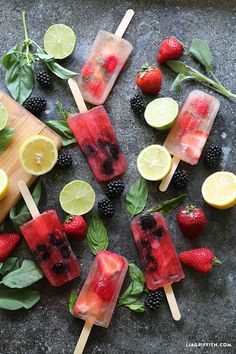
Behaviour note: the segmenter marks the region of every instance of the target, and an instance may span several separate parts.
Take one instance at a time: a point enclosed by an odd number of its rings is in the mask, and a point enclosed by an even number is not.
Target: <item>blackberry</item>
[[[151,233],[152,235],[153,236],[158,238],[159,239],[163,237],[164,232],[163,228],[159,227],[161,228],[159,228]]]
[[[58,159],[56,165],[56,166],[60,168],[68,168],[72,166],[73,162],[71,155],[67,152],[59,151],[58,155]]]
[[[144,215],[140,216],[139,221],[140,219],[140,224],[143,230],[149,230],[153,228],[154,226],[155,228],[156,222],[153,216],[154,215],[149,214]]]
[[[183,170],[182,170],[175,172],[172,181],[173,186],[178,189],[182,189],[186,187],[188,183],[189,179],[187,171]]]
[[[45,88],[49,88],[52,84],[52,76],[47,72],[43,70],[40,70],[37,74],[36,79],[39,84],[43,87]]]
[[[64,244],[64,242],[63,238],[59,235],[57,235],[52,233],[50,234],[49,235],[49,241],[52,245],[56,246],[60,246]]]
[[[58,274],[58,275],[63,273],[64,271],[65,273],[66,267],[63,263],[64,262],[59,262],[55,263],[52,267],[52,271],[56,274]]]
[[[133,112],[138,115],[143,113],[145,111],[145,107],[142,95],[140,94],[136,94],[135,96],[130,99],[130,105]]]
[[[45,261],[50,258],[51,255],[49,250],[47,246],[48,245],[42,244],[38,244],[34,252],[35,256],[38,262],[39,261]]]
[[[44,98],[39,96],[37,97],[33,97],[26,100],[23,106],[30,112],[35,115],[39,115],[42,111],[44,111],[46,106],[46,102]]]
[[[114,173],[113,162],[111,159],[108,159],[104,161],[102,165],[102,169],[103,173],[105,173],[107,175],[112,175]]]
[[[222,150],[219,146],[212,144],[206,150],[204,156],[204,160],[207,166],[212,167],[216,166],[220,159],[222,154]]]
[[[105,193],[107,197],[112,199],[113,198],[120,196],[124,190],[125,186],[122,180],[115,180],[110,182],[109,182],[105,189]]]
[[[152,310],[157,310],[164,298],[164,292],[162,288],[159,289],[154,291],[151,291],[147,296],[145,300],[145,305]]]
[[[115,211],[114,207],[112,203],[108,198],[104,198],[98,202],[98,209],[100,214],[105,217],[109,218],[113,216]]]

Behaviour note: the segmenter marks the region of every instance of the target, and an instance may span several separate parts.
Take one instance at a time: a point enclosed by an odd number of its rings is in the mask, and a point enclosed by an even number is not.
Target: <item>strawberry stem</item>
[[[214,257],[212,264],[214,266],[218,266],[223,263],[216,257]]]

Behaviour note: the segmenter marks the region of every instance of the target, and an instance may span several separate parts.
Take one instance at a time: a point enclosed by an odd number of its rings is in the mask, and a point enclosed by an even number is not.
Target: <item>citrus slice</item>
[[[56,145],[54,141],[44,136],[40,135],[36,135],[31,137],[24,141],[20,148],[19,152],[19,156],[21,164],[25,171],[30,174],[35,175],[40,175],[44,174],[48,172],[53,168],[57,161],[58,153]]]
[[[87,182],[80,180],[75,180],[65,185],[60,194],[59,198],[62,209],[68,213],[74,215],[81,215],[85,214],[90,211],[93,207],[95,202],[95,193],[91,186]]]
[[[8,119],[8,113],[6,108],[1,102],[0,104],[0,130],[4,129],[7,123]]]
[[[6,195],[8,190],[9,184],[8,176],[7,175],[4,170],[0,169],[0,200],[2,200]]]
[[[159,98],[155,99],[148,104],[145,110],[144,115],[145,118],[147,123],[151,126],[159,130],[164,130],[168,129],[172,127],[175,121],[178,114],[178,103],[174,100],[171,98],[166,97],[162,98]]]
[[[148,180],[153,181],[158,181],[164,178],[168,174],[170,170],[172,165],[172,161],[171,156],[166,148],[160,145],[151,145],[146,148],[142,150],[138,156],[137,160],[137,164],[138,170],[142,177]]]
[[[232,172],[220,171],[222,172],[217,172],[209,176],[204,182],[202,186],[202,195],[205,201],[210,205],[216,208],[221,209],[226,209],[231,207],[236,204],[236,177]]]
[[[67,57],[73,52],[76,42],[76,37],[74,31],[69,27],[63,24],[55,24],[51,26],[50,26],[45,33],[44,38],[44,47],[46,51],[49,55],[51,55],[56,59],[63,59]]]

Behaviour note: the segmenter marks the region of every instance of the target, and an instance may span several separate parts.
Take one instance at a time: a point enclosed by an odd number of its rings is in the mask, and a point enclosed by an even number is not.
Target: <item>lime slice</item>
[[[95,202],[95,193],[91,186],[87,182],[80,180],[75,180],[65,185],[60,194],[59,198],[62,209],[68,213],[74,215],[81,215],[85,214],[90,211],[93,207]]]
[[[2,200],[6,195],[8,190],[9,184],[8,176],[7,175],[4,170],[0,169],[0,200]]]
[[[221,209],[227,209],[234,206],[236,203],[236,176],[230,172],[223,171],[214,173],[207,178],[204,182],[202,186],[202,195],[205,201],[210,205],[216,208]]]
[[[74,31],[69,27],[63,24],[54,24],[48,28],[44,36],[44,47],[46,51],[49,55],[51,55],[56,59],[63,59],[67,57],[73,52],[76,42],[76,37]]]
[[[137,159],[137,164],[138,170],[142,177],[148,180],[153,181],[158,181],[164,178],[168,174],[170,170],[172,165],[172,161],[171,156],[166,148],[160,145],[151,145],[141,151]]]
[[[1,102],[0,104],[0,130],[4,129],[7,123],[8,119],[8,113],[6,108]]]
[[[159,130],[164,130],[168,129],[172,127],[175,121],[178,114],[178,103],[174,100],[171,98],[166,97],[164,98],[158,98],[149,103],[146,108],[144,114],[147,123],[151,126]]]

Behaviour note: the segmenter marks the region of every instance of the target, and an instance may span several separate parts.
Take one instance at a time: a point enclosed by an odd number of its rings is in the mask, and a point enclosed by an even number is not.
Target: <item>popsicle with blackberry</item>
[[[164,145],[173,156],[172,165],[172,169],[166,178],[161,181],[160,188],[161,191],[165,191],[169,184],[180,160],[193,165],[197,164],[217,114],[220,104],[216,98],[199,90],[194,90],[190,92],[179,113],[175,125],[173,126],[166,139]]]
[[[85,101],[86,101],[95,105],[99,105],[104,103],[117,78],[125,64],[133,48],[131,44],[126,40],[122,38],[122,37],[134,14],[133,10],[129,9],[126,13],[115,33],[115,34],[102,30],[99,31],[93,44],[88,58],[82,67],[81,74],[77,80],[79,86]]]
[[[80,112],[72,115],[68,119],[68,124],[74,135],[97,181],[102,182],[107,182],[123,174],[126,169],[126,159],[121,149],[107,113],[106,112],[104,107],[102,106],[95,107],[88,111],[77,84],[73,79],[69,79],[69,85],[73,94]]]
[[[140,262],[144,272],[145,281],[148,289],[155,290],[163,286],[167,297],[174,320],[180,320],[180,314],[171,285],[173,282],[177,282],[184,278],[184,274],[167,226],[165,219],[160,213],[156,212],[155,213],[145,214],[134,218],[131,223],[131,228],[135,244],[138,250]]]
[[[19,181],[18,186],[29,210],[33,218],[32,220],[24,224],[20,228],[25,239],[32,251],[38,263],[51,285],[56,286],[62,285],[79,276],[80,274],[80,267],[77,259],[72,250],[65,234],[61,223],[55,210],[49,210],[41,214],[40,214],[24,181]]]
[[[128,263],[125,258],[115,253],[104,251],[98,252],[90,269],[84,284],[81,290],[74,307],[74,315],[86,321],[74,353],[82,353],[93,324],[104,327],[108,327],[117,302],[118,298],[128,267]]]

